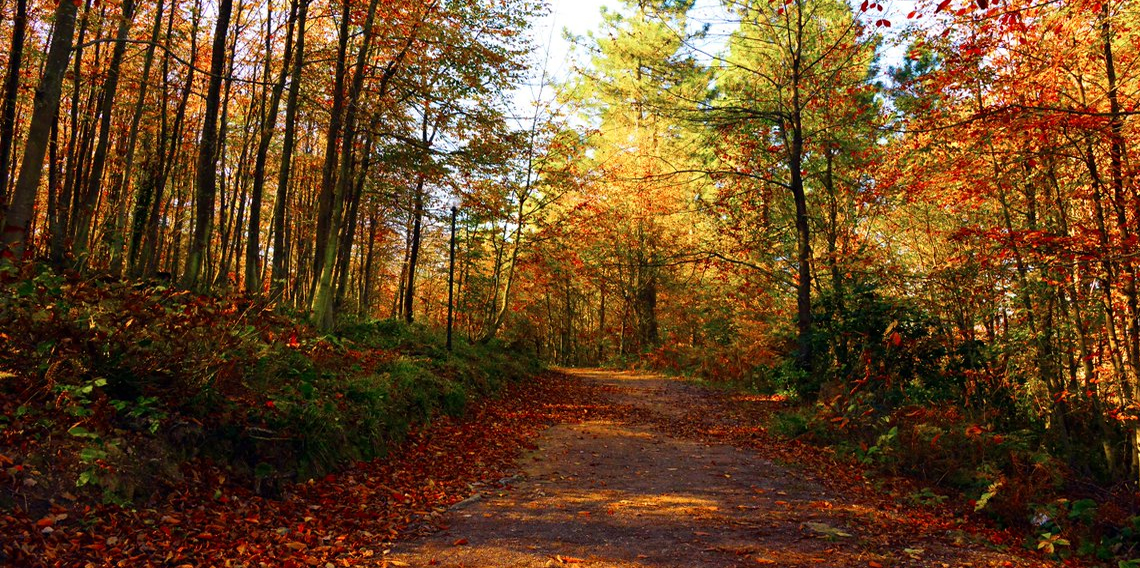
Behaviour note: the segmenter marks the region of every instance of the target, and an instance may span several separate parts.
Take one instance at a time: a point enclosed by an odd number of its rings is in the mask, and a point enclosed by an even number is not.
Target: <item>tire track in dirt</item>
[[[774,566],[875,567],[912,566],[1043,566],[1042,560],[994,551],[959,531],[909,531],[905,515],[879,507],[877,503],[823,483],[807,473],[773,463],[759,451],[703,434],[737,426],[735,417],[707,389],[652,374],[598,370],[564,370],[566,374],[602,390],[608,399],[596,409],[595,417],[576,424],[559,424],[545,431],[538,442],[539,449],[524,457],[519,476],[511,487],[476,496],[452,510],[446,529],[422,539],[401,543],[379,561],[381,566],[502,567],[542,567],[568,564],[614,568]]]

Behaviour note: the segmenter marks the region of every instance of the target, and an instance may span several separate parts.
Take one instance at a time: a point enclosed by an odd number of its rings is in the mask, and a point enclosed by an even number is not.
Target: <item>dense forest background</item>
[[[42,266],[73,279],[157,283],[218,298],[242,298],[331,330],[382,318],[443,328],[453,304],[456,334],[470,344],[501,343],[563,365],[645,364],[818,402],[812,419],[864,441],[854,446],[869,461],[891,452],[891,467],[943,481],[950,472],[985,505],[993,498],[1014,501],[1061,482],[1039,471],[1072,471],[1092,487],[1122,487],[1140,478],[1140,244],[1140,188],[1133,148],[1140,83],[1136,6],[1120,0],[918,2],[905,17],[872,0],[723,1],[716,10],[695,12],[686,0],[641,1],[606,12],[601,30],[577,39],[579,64],[569,78],[551,82],[526,29],[545,6],[526,0],[102,0],[1,0],[0,187],[9,322],[42,323],[70,313],[11,315],[17,300],[54,289]],[[517,84],[536,78],[557,96],[521,111],[511,97]],[[58,356],[29,344],[44,369]]]

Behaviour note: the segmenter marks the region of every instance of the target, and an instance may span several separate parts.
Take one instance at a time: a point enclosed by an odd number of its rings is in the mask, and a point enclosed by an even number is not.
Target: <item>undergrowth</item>
[[[1140,567],[1140,500],[1135,481],[1105,456],[1126,455],[1130,425],[1127,411],[1116,413],[1116,420],[1104,421],[1086,393],[1070,393],[1064,413],[1042,411],[1041,399],[1049,397],[1035,377],[1025,377],[1004,365],[1015,355],[978,340],[962,340],[947,346],[939,321],[915,304],[882,296],[872,285],[851,289],[842,302],[825,294],[816,306],[812,373],[798,368],[791,353],[796,346],[790,329],[748,349],[744,338],[715,346],[666,345],[645,358],[649,366],[726,388],[777,396],[787,404],[772,415],[767,429],[777,435],[823,446],[882,475],[907,477],[923,488],[901,498],[915,506],[948,506],[1022,533],[1024,546],[1061,558],[1079,558],[1125,568]]]
[[[0,496],[0,506],[44,506],[61,495],[91,494],[106,502],[146,501],[168,490],[189,474],[187,464],[205,462],[220,467],[268,497],[277,494],[285,483],[319,476],[349,463],[381,456],[413,428],[440,415],[462,415],[470,398],[494,395],[505,382],[532,375],[540,369],[533,359],[507,352],[501,345],[456,343],[454,351],[446,351],[441,333],[421,326],[385,321],[355,322],[325,336],[261,300],[202,296],[157,283],[93,280],[28,264],[20,273],[6,272],[0,303],[0,477],[14,490]]]

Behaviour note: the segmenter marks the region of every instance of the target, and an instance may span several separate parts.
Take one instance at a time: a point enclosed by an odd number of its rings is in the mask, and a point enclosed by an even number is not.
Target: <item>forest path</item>
[[[472,498],[452,509],[447,529],[418,540],[401,543],[380,562],[387,566],[532,567],[570,564],[604,567],[856,566],[1043,566],[1041,558],[1023,558],[995,551],[967,533],[964,523],[928,510],[888,504],[849,484],[826,482],[808,466],[783,466],[772,461],[787,458],[787,453],[770,454],[764,450],[776,443],[749,419],[773,404],[758,397],[734,396],[654,374],[579,369],[562,371],[605,395],[585,422],[552,426],[538,440],[539,449],[523,458],[520,473],[511,487]]]

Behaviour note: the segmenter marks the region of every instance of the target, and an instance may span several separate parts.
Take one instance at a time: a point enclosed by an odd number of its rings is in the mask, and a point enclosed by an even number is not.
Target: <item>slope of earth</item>
[[[549,424],[578,420],[588,414],[598,393],[561,375],[551,374],[510,385],[497,397],[473,401],[463,419],[442,417],[418,430],[386,458],[356,464],[336,474],[283,487],[281,499],[264,499],[234,480],[225,469],[208,463],[187,463],[178,487],[159,499],[129,507],[91,504],[66,493],[50,503],[50,509],[35,514],[0,500],[0,566],[85,568],[102,566],[194,568],[218,567],[329,568],[373,565],[393,541],[433,530],[449,507],[474,494],[499,487],[510,477],[518,459]],[[0,484],[10,487],[21,473],[0,455]]]
[[[557,424],[541,435],[537,450],[526,457],[514,485],[465,500],[442,520],[445,531],[400,545],[376,562],[381,566],[530,567],[575,564],[605,567],[728,566],[943,567],[957,566],[1035,567],[1052,565],[1048,560],[1019,549],[995,546],[994,541],[1011,540],[1006,534],[977,527],[977,521],[955,518],[949,510],[907,507],[872,489],[863,476],[817,450],[772,439],[757,424],[773,403],[757,397],[733,396],[651,374],[594,370],[564,370],[584,389],[605,394],[585,421]]]

